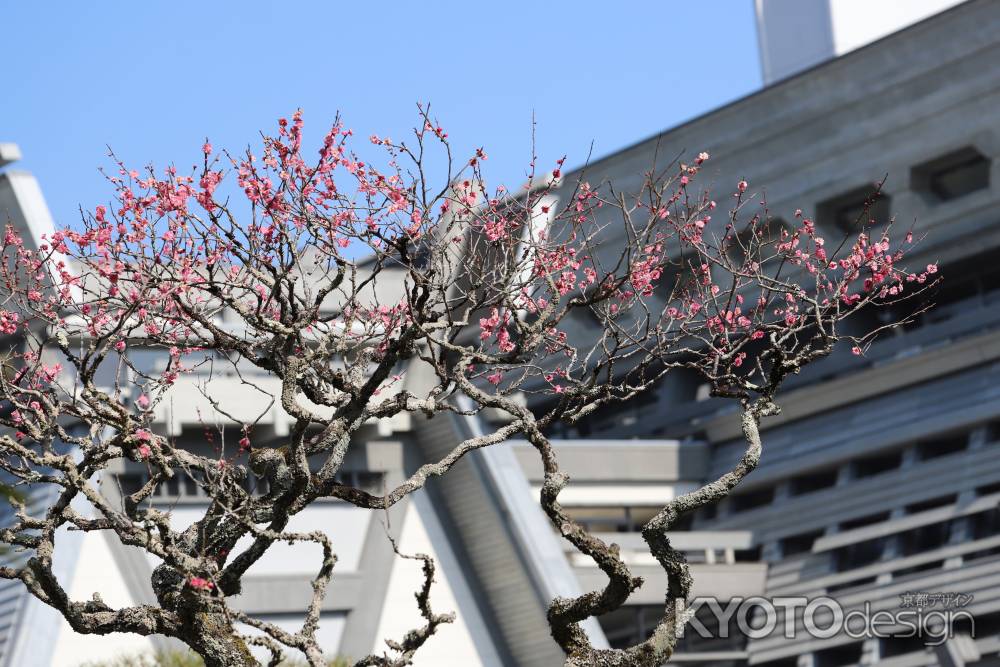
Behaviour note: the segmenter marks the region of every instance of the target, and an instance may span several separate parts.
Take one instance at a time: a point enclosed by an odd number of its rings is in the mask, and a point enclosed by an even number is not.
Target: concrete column
[[[882,556],[882,561],[892,560],[901,557],[901,551],[902,547],[899,535],[887,536],[883,549]],[[883,572],[876,577],[876,585],[881,585],[886,584],[892,581],[892,572]],[[890,514],[890,521],[896,519],[902,518],[906,513],[904,508],[896,508]]]
[[[976,450],[981,449],[989,442],[990,436],[990,429],[988,425],[981,425],[971,431],[969,437],[969,450]]]
[[[864,665],[877,664],[881,659],[880,645],[879,640],[874,638],[872,639],[868,639],[863,642],[860,664]]]
[[[783,556],[780,543],[776,541],[761,545],[761,557],[764,562],[773,562],[781,560]]]
[[[378,650],[381,639],[375,635],[384,604],[395,554],[386,535],[387,530],[382,521],[373,516],[370,521],[362,550],[360,574],[366,594],[361,604],[348,613],[339,651],[346,655],[363,656],[374,650]],[[365,467],[371,471],[382,471],[387,488],[393,488],[405,479],[404,460],[405,443],[401,440],[388,441],[369,441],[364,445]],[[410,499],[406,498],[389,510],[388,532],[394,540],[399,540]]]
[[[959,517],[952,521],[948,544],[953,545],[957,545],[973,540],[973,525],[971,517]],[[944,569],[955,569],[961,567],[963,563],[963,556],[958,555],[946,559],[943,566]],[[971,502],[975,496],[975,492],[971,490],[966,490],[959,494],[957,504],[961,506]]]
[[[854,478],[854,471],[851,462],[846,462],[839,467],[838,471],[838,475],[836,483],[838,487],[844,486],[852,482]]]

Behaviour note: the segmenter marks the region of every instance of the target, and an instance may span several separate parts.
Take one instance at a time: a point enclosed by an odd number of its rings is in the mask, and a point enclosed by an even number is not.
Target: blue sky
[[[0,11],[6,64],[0,106],[0,141],[16,141],[25,155],[20,165],[38,176],[58,226],[77,223],[81,205],[89,209],[108,200],[111,191],[96,169],[108,165],[107,145],[132,167],[194,164],[206,135],[216,147],[239,151],[299,106],[304,109],[307,133],[320,134],[339,111],[361,139],[373,133],[401,139],[416,121],[415,102],[428,100],[459,152],[485,146],[490,184],[521,185],[530,156],[531,118],[536,115],[538,152],[544,165],[566,153],[568,167],[582,163],[593,141],[595,157],[606,154],[758,89],[761,84],[751,0],[700,0],[696,2],[397,2],[312,2],[280,3],[176,0],[172,2],[31,3],[9,1]]]

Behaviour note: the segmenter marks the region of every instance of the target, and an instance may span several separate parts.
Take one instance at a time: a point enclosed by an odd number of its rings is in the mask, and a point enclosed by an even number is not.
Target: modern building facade
[[[765,193],[773,215],[788,218],[799,208],[834,238],[878,181],[888,174],[879,211],[927,235],[911,261],[940,264],[944,278],[933,310],[873,345],[862,358],[842,353],[817,363],[788,382],[780,398],[782,414],[763,423],[763,462],[731,498],[696,515],[672,537],[692,563],[696,595],[715,598],[830,597],[850,610],[900,611],[925,594],[961,594],[961,608],[973,616],[936,648],[919,637],[815,636],[798,612],[790,639],[780,631],[749,639],[735,627],[727,637],[685,637],[673,661],[686,664],[786,667],[1000,665],[1000,310],[1000,19],[1000,3],[971,0],[914,23],[953,2],[907,4],[873,43],[825,49],[820,56],[780,51],[787,10],[828,18],[826,26],[799,23],[804,34],[837,26],[838,2],[757,1],[766,87],[759,92],[588,165],[586,172],[566,175],[637,189],[658,145],[713,156],[700,181],[725,196],[743,178]],[[434,607],[459,613],[417,656],[417,665],[561,665],[561,652],[548,635],[544,612],[550,598],[601,587],[603,574],[587,560],[568,552],[536,505],[541,469],[528,446],[516,442],[475,452],[386,516],[336,502],[320,503],[298,516],[291,529],[328,531],[340,556],[319,631],[331,654],[356,657],[380,648],[383,637],[399,637],[419,622],[412,595],[420,583],[419,565],[396,557],[384,535],[394,535],[403,553],[426,552],[439,561]],[[644,550],[638,529],[662,503],[729,469],[743,448],[733,407],[709,398],[697,378],[677,374],[643,399],[600,413],[572,430],[557,432],[559,459],[574,481],[560,497],[570,513],[618,545],[644,584],[625,608],[587,626],[597,645],[621,646],[643,638],[660,614],[666,577]],[[69,667],[111,655],[166,647],[156,639],[82,637],[16,585],[0,582],[0,667]],[[390,484],[490,423],[466,417],[413,415],[369,424],[356,442],[344,473],[373,488]],[[62,566],[74,596],[86,598],[98,590],[110,605],[150,600],[149,574],[155,563],[100,534],[86,534],[64,551]],[[318,559],[299,546],[271,553],[249,572],[238,606],[262,618],[292,626],[300,621]],[[198,393],[182,385],[157,416],[157,427],[190,448],[205,448]],[[28,231],[52,228],[39,193],[25,196],[24,175],[9,169],[0,173],[0,208]],[[180,481],[157,499],[182,526],[207,504],[196,485]],[[256,407],[235,378],[212,377],[233,415]],[[109,496],[142,480],[142,467],[125,466],[105,482]],[[261,425],[261,437],[277,442],[288,433],[288,417],[277,408]],[[570,334],[585,338],[595,323],[581,317]],[[383,302],[397,286],[383,280]],[[0,157],[16,155],[4,144]]]
[[[846,351],[817,363],[789,381],[779,399],[783,414],[763,422],[764,455],[760,466],[731,497],[693,518],[692,534],[751,533],[746,552],[766,566],[764,596],[834,597],[846,610],[897,611],[921,603],[926,612],[948,606],[914,594],[955,594],[975,623],[962,616],[953,639],[934,649],[915,637],[811,637],[798,610],[793,639],[778,633],[724,648],[742,652],[740,659],[689,652],[682,660],[706,658],[707,663],[813,667],[862,664],[909,665],[998,665],[1000,618],[1000,494],[997,370],[997,254],[1000,238],[1000,4],[973,0],[774,84],[753,95],[589,165],[585,177],[592,182],[612,181],[624,190],[651,165],[656,147],[712,153],[711,170],[700,179],[713,182],[721,202],[743,177],[766,196],[771,214],[789,220],[797,208],[816,220],[827,239],[841,236],[875,183],[888,176],[877,214],[892,216],[924,238],[912,262],[941,264],[944,279],[931,298],[936,307],[857,357]],[[568,438],[665,438],[708,448],[706,479],[715,478],[734,464],[745,447],[733,406],[707,399],[696,378],[677,376],[648,398],[564,434]],[[633,632],[642,634],[645,600],[636,599]],[[613,644],[619,630],[608,621],[602,625]],[[622,542],[638,537],[626,521]],[[793,3],[762,2],[764,12]],[[643,506],[630,505],[626,514],[642,513]],[[579,327],[597,326],[581,318]]]
[[[940,12],[957,4],[963,0],[908,0],[904,2],[866,2],[862,0],[754,0],[763,80],[769,85],[833,58],[847,53]]]

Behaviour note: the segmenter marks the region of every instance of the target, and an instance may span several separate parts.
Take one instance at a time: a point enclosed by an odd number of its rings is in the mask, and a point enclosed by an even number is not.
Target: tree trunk
[[[204,659],[206,667],[259,667],[260,664],[250,651],[246,643],[233,629],[231,625],[223,615],[203,612],[192,615],[192,626],[182,640]]]
[[[251,653],[246,643],[235,631],[226,615],[221,613],[222,607],[221,601],[209,599],[185,590],[186,578],[174,569],[161,563],[154,569],[151,579],[151,585],[161,607],[171,610],[180,620],[180,628],[175,636],[202,657],[206,667],[259,667],[259,663]]]

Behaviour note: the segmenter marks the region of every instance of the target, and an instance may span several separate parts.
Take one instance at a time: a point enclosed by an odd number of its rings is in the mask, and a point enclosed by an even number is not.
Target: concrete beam
[[[699,481],[705,477],[708,468],[710,451],[705,442],[681,443],[675,440],[581,440],[556,440],[552,442],[558,456],[561,468],[575,482],[615,482],[627,480],[631,483],[649,482]],[[515,455],[529,481],[541,482],[544,477],[540,460],[535,449],[521,441],[512,441]]]
[[[672,546],[679,551],[698,551],[708,549],[750,549],[753,545],[753,531],[696,531],[679,531],[666,533]],[[609,543],[617,543],[624,551],[647,551],[648,547],[642,537],[641,533],[596,533],[595,536]],[[573,548],[567,544],[568,548]]]

